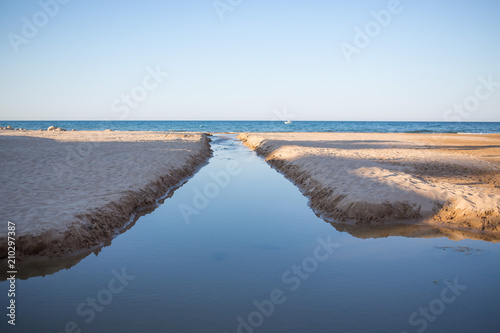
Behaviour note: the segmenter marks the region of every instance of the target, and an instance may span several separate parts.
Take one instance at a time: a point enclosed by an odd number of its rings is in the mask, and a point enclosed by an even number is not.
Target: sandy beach
[[[311,207],[324,218],[350,223],[373,225],[402,221],[413,221],[447,227],[490,233],[500,232],[500,135],[436,134],[317,133],[246,133],[238,136],[246,145],[264,157],[266,161],[296,184],[310,200]]]
[[[196,133],[85,131],[54,132],[50,131],[24,131],[0,130],[0,170],[1,196],[0,219],[16,223],[17,257],[22,258],[29,255],[48,256],[58,256],[75,253],[98,245],[111,237],[131,220],[137,208],[150,205],[195,172],[211,156],[208,135]],[[0,258],[6,256],[6,245],[5,232],[0,240]]]
[[[339,228],[360,235],[387,233],[383,226],[406,221],[492,234],[500,232],[500,135],[321,133],[246,133],[238,136],[246,145],[265,157],[267,162],[295,183],[310,200],[311,207],[325,219],[345,223]],[[138,208],[152,205],[205,163],[211,154],[208,135],[197,133],[83,131],[14,131],[0,130],[1,201],[0,214],[2,220],[16,222],[17,258],[35,255],[52,257],[72,254],[91,249],[108,240],[130,222]],[[5,239],[0,239],[0,258],[6,255]],[[422,235],[421,230],[403,228],[403,233]]]

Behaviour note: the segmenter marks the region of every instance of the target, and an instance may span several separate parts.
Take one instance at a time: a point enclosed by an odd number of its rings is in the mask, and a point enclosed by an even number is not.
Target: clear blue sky
[[[224,12],[216,12],[213,0],[141,1],[111,0],[71,0],[66,5],[53,0],[41,0],[53,17],[44,13],[39,1],[0,0],[0,120],[100,120],[104,119],[155,120],[203,119],[220,120],[268,120],[285,115],[293,120],[443,120],[446,114],[467,121],[500,121],[500,85],[485,87],[479,78],[500,82],[500,0],[436,0],[401,0],[397,12],[377,24],[371,12],[387,10],[389,1],[267,0],[222,0],[218,2]],[[370,29],[369,45],[359,44],[349,63],[340,46],[356,46],[357,29]],[[148,68],[169,72],[157,82],[148,76]],[[446,111],[465,101],[470,111]],[[125,103],[123,95],[130,95],[133,90],[137,99]],[[26,21],[39,26],[36,33],[26,27]],[[143,88],[144,79],[149,90]]]

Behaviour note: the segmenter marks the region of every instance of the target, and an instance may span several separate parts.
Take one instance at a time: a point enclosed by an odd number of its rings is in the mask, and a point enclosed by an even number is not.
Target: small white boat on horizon
[[[292,121],[288,120],[283,123],[285,124],[292,124]]]

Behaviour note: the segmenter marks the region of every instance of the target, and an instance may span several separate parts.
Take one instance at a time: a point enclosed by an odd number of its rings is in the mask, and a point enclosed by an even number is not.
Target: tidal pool
[[[497,316],[500,310],[499,268],[500,248],[496,243],[477,240],[450,241],[438,229],[401,227],[364,231],[335,227],[316,216],[299,190],[231,135],[213,136],[212,148],[215,154],[209,163],[154,210],[146,210],[133,226],[98,251],[56,269],[39,270],[38,276],[16,281],[16,326],[8,325],[5,313],[1,325],[1,332],[246,332],[498,332],[500,325]],[[3,309],[6,314],[8,281],[2,281],[0,286]]]

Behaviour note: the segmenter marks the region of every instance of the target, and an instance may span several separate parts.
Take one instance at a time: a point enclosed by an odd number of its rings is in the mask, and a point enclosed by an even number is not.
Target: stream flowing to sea
[[[498,332],[500,261],[499,244],[475,240],[452,241],[437,232],[413,232],[414,238],[398,236],[384,237],[385,233],[365,232],[361,236],[339,231],[315,215],[306,199],[294,185],[266,164],[264,160],[237,141],[234,134],[213,136],[212,148],[215,154],[204,167],[154,210],[148,210],[125,232],[114,238],[110,244],[87,256],[71,267],[51,274],[17,281],[16,292],[17,315],[15,327],[10,327],[4,314],[0,327],[2,332],[190,332],[329,332]],[[6,313],[8,282],[3,280],[0,284],[2,307]]]

